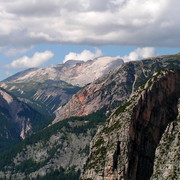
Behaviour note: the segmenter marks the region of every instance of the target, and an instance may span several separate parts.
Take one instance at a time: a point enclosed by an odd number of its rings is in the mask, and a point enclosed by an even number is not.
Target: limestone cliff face
[[[4,118],[7,121],[5,126],[9,123],[10,124],[14,124],[14,130],[15,134],[23,139],[25,138],[25,136],[31,128],[30,119],[20,115],[21,111],[22,111],[25,109],[31,110],[25,105],[25,104],[16,99],[6,92],[4,90],[0,89],[0,104],[1,114]],[[4,127],[4,131],[5,131],[9,128],[7,127]],[[7,130],[7,133],[10,133],[9,136],[11,133]],[[1,125],[2,127],[2,124]],[[8,136],[7,137],[8,139]]]
[[[35,124],[37,127],[39,122],[39,124],[43,124],[43,120],[45,123],[45,118],[39,113],[23,102],[19,100],[14,96],[13,96],[7,92],[3,89],[0,88],[0,144],[1,144],[0,148],[0,152],[5,150],[14,145],[21,140],[25,139],[26,136],[31,133],[36,129]]]
[[[165,56],[146,59],[139,61],[124,63],[120,68],[116,69],[103,77],[88,85],[73,96],[69,102],[65,105],[58,108],[56,112],[56,118],[53,123],[57,122],[66,118],[73,116],[82,116],[87,115],[100,109],[104,106],[108,105],[110,107],[119,105],[126,101],[129,97],[138,87],[144,83],[157,71],[161,69],[172,68],[180,68],[180,62],[179,64],[180,55],[176,54],[178,55]]]
[[[170,70],[168,71],[164,71],[157,73],[143,86],[137,91],[125,105],[118,108],[107,121],[107,123],[99,129],[91,144],[91,151],[87,162],[84,168],[84,172],[81,177],[81,179],[106,180],[114,180],[118,179],[131,180],[149,180],[153,172],[153,168],[155,156],[155,151],[167,126],[174,120],[175,120],[178,114],[178,110],[177,105],[180,94],[180,83],[179,79],[180,75],[180,70]]]
[[[180,157],[180,111],[180,100],[179,98],[178,109],[178,118],[174,121],[169,124],[166,129],[165,132],[162,137],[160,143],[159,143],[155,153],[155,158],[153,170],[153,176],[152,174],[151,180],[166,179],[179,179],[179,169],[180,161],[179,163]]]

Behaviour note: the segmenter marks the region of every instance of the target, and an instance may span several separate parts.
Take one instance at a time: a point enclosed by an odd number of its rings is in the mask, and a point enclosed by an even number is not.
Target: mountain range
[[[149,58],[137,61],[125,62],[118,58],[102,57],[92,60],[86,62],[73,60],[68,61],[63,64],[43,69],[34,68],[26,70],[8,78],[0,83],[1,89],[1,94],[0,98],[1,106],[0,113],[2,122],[0,126],[1,132],[2,142],[8,141],[18,145],[7,151],[8,145],[3,147],[0,156],[0,178],[5,179],[61,179],[75,180],[80,178],[85,180],[118,179],[122,178],[127,179],[153,179],[170,177],[171,178],[177,178],[177,165],[175,162],[179,156],[178,135],[177,130],[179,126],[179,121],[177,117],[179,93],[179,84],[180,54],[176,54]],[[169,171],[163,167],[165,156],[171,156],[168,154],[173,154],[173,166],[169,166]],[[17,128],[21,129],[17,132],[11,131]],[[15,111],[15,116],[10,113]],[[16,103],[21,105],[14,106]]]
[[[125,63],[121,66],[112,71],[96,80],[79,91],[75,94],[73,96],[67,104],[59,107],[56,111],[56,118],[53,122],[57,122],[60,120],[74,116],[82,116],[87,115],[100,109],[106,105],[110,107],[116,107],[124,103],[135,90],[141,85],[142,85],[157,71],[168,68],[179,68],[179,55],[173,55],[171,56],[163,56],[146,59],[139,61],[129,62]]]
[[[116,58],[106,57],[102,57],[97,59],[86,61],[88,62],[74,60],[70,60],[62,64],[51,67],[45,68],[32,68],[16,74],[4,80],[0,85],[3,88],[9,91],[13,94],[18,97],[23,101],[27,102],[34,107],[38,108],[41,112],[45,111],[47,114],[47,112],[51,115],[60,105],[64,105],[81,87],[86,85],[92,82],[96,79],[112,70],[117,67],[124,63],[122,59]]]

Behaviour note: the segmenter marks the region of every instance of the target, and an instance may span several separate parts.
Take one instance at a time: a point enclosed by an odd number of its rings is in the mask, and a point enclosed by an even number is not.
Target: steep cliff
[[[49,175],[51,180],[53,178],[53,174],[56,180],[58,174],[61,178],[65,175],[68,180],[69,173],[78,174],[78,169],[82,170],[83,164],[86,162],[89,151],[89,145],[97,129],[97,126],[103,122],[106,118],[105,114],[102,110],[88,116],[82,117],[76,117],[64,120],[57,123],[49,127],[47,127],[35,134],[27,138],[18,146],[14,148],[9,152],[0,155],[0,179],[39,179],[37,178],[48,179]],[[79,175],[75,178],[73,174],[74,180],[78,180]]]
[[[153,174],[151,178],[151,180],[166,179],[170,180],[173,179],[179,179],[180,175],[179,169],[180,161],[179,163],[180,157],[180,100],[179,98],[178,109],[178,115],[177,119],[169,124],[168,125],[161,139],[160,143],[159,143],[155,153],[155,158],[153,170]]]
[[[81,179],[86,179],[101,180],[105,179],[110,180],[120,179],[131,180],[149,180],[153,172],[153,167],[155,156],[155,150],[160,142],[161,138],[167,127],[177,117],[178,113],[177,103],[180,96],[180,83],[179,79],[180,75],[180,70],[170,70],[168,71],[163,71],[154,74],[152,78],[134,94],[131,98],[125,105],[118,108],[107,121],[105,125],[100,128],[91,143],[90,155],[84,168],[84,172],[81,177]],[[177,159],[171,159],[176,163]]]
[[[180,68],[179,58],[180,60],[180,53],[175,55],[163,56],[146,59],[139,61],[125,63],[119,68],[118,68],[87,86],[74,95],[69,102],[65,105],[58,108],[56,112],[56,118],[53,123],[57,122],[63,119],[73,116],[82,116],[87,115],[100,109],[106,105],[110,107],[116,107],[124,103],[129,97],[137,88],[148,80],[153,74],[155,72],[162,69],[171,68]]]
[[[98,125],[102,124],[106,119],[107,115],[109,115],[111,110],[119,104],[123,104],[136,89],[140,85],[147,81],[152,75],[152,73],[159,69],[170,68],[180,68],[179,58],[180,60],[180,55],[175,55],[169,56],[158,57],[137,62],[130,62],[123,65],[122,68],[118,69],[99,79],[91,85],[87,85],[84,89],[77,93],[76,96],[80,93],[85,91],[85,88],[92,87],[92,94],[84,93],[83,99],[80,95],[79,100],[83,103],[75,102],[78,108],[74,109],[78,112],[87,105],[87,110],[89,106],[96,107],[88,113],[95,112],[86,116],[74,117],[60,121],[52,125],[47,127],[26,139],[17,147],[16,147],[11,151],[0,155],[0,178],[5,179],[31,179],[35,178],[46,179],[58,175],[56,174],[62,175],[62,171],[67,175],[73,168],[77,172],[78,169],[82,170],[83,165],[86,161],[88,157],[89,147],[91,141],[97,129]],[[121,135],[118,140],[115,131],[118,131],[119,125],[130,127],[127,121],[127,118],[131,119],[131,113],[125,112],[126,108],[132,109],[131,103],[127,103],[115,112],[118,120],[120,113],[124,112],[124,120],[120,123],[114,120],[104,129],[105,135],[102,135],[106,138],[104,139],[100,137],[95,146],[98,147],[102,147],[95,153],[98,157],[96,161],[89,165],[89,171],[91,167],[92,172],[93,167],[97,167],[96,163],[101,163],[101,159],[106,160],[104,154],[106,154],[106,148],[110,147],[102,146],[109,137],[112,149],[112,156],[109,155],[112,161],[113,173],[116,173],[119,166],[119,161],[117,157],[121,156],[121,160],[126,162],[126,156],[124,156],[125,152],[121,151],[122,147],[126,147],[127,129],[124,127]],[[154,83],[149,80],[149,84],[143,87],[135,96],[139,97],[139,93],[142,93],[143,89],[146,89]],[[98,173],[105,172],[100,164],[96,170]],[[101,87],[96,91],[94,93],[93,88]],[[134,98],[132,102],[136,103],[138,99]],[[154,80],[158,79],[155,75]],[[74,180],[78,180],[77,176]]]
[[[13,96],[7,92],[3,89],[0,88],[0,151],[2,151],[10,147],[26,137],[27,135],[32,133],[34,131],[38,130],[38,128],[44,126],[42,125],[47,125],[47,119],[44,117],[38,112],[30,107],[26,104],[20,101],[14,96]]]

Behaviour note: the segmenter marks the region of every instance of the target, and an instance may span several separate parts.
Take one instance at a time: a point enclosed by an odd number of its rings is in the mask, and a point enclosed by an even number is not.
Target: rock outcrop
[[[180,68],[180,64],[179,62],[180,56],[178,53],[177,55],[173,55],[157,57],[146,59],[139,61],[124,63],[122,66],[99,79],[84,88],[74,95],[69,102],[65,105],[58,108],[56,112],[56,118],[53,123],[57,122],[66,118],[74,116],[82,116],[87,115],[100,109],[106,105],[110,107],[116,107],[120,105],[126,101],[129,97],[138,87],[144,83],[157,71],[162,69],[171,68]]]
[[[180,155],[180,100],[179,98],[178,109],[178,115],[177,119],[169,124],[166,129],[156,150],[155,154],[155,158],[153,170],[153,176],[152,174],[151,180],[166,179],[170,180],[171,179],[179,179],[179,175]]]
[[[42,115],[35,110],[33,109],[23,102],[19,101],[18,99],[7,92],[3,89],[0,88],[0,139],[1,144],[0,148],[0,151],[2,151],[14,144],[19,140],[25,139],[25,137],[33,131],[34,125],[35,124],[37,125],[38,121],[37,123],[38,120],[41,125],[45,119]]]
[[[119,66],[123,64],[123,60],[118,58],[106,57],[97,58],[97,59],[86,61],[88,62],[72,60],[68,61],[63,64],[58,65],[46,68],[32,68],[18,73],[4,80],[0,85],[3,88],[10,92],[14,95],[18,97],[23,101],[31,105],[35,106],[43,113],[49,113],[49,115],[53,115],[54,111],[60,106],[64,105],[69,101],[73,94],[75,94],[81,87],[91,83],[98,78]]]
[[[28,107],[23,104],[23,103],[19,101],[11,95],[3,90],[4,89],[0,89],[0,101],[1,115],[5,118],[7,122],[5,123],[11,123],[15,125],[15,127],[14,128],[16,133],[23,139],[24,139],[27,132],[31,129],[31,125],[28,118],[22,117],[20,116],[20,112],[24,110],[25,108],[28,109]],[[7,128],[6,126],[5,130]]]
[[[112,70],[117,67],[123,64],[123,60],[117,57],[100,57],[93,60],[86,61],[70,60],[62,64],[61,64],[46,68],[32,68],[22,72],[16,74],[4,80],[3,82],[10,82],[19,83],[35,81],[36,82],[43,82],[47,80],[62,81],[64,81],[75,86],[79,86],[82,87],[92,82],[98,78]]]
[[[84,168],[84,172],[81,177],[81,179],[106,180],[114,180],[118,179],[131,180],[148,180],[152,176],[155,157],[155,152],[163,134],[170,123],[175,120],[178,114],[178,110],[177,106],[180,95],[180,83],[179,79],[180,75],[180,70],[170,70],[168,71],[162,71],[153,75],[153,77],[143,86],[137,91],[125,105],[118,108],[107,121],[107,122],[104,126],[100,127],[91,144],[90,155]]]
[[[78,169],[82,170],[83,165],[86,161],[89,153],[89,145],[96,131],[99,124],[107,118],[100,112],[84,117],[77,117],[65,120],[48,127],[25,139],[19,146],[14,148],[13,150],[2,155],[0,155],[0,179],[38,179],[38,177],[45,179],[47,179],[48,174],[54,174],[55,178],[57,178],[56,175],[63,175],[58,171],[63,167],[66,174],[71,173],[70,169],[74,169],[74,173],[78,171]],[[78,178],[74,179],[77,180]]]
[[[46,80],[42,82],[35,81],[19,82],[10,81],[1,83],[0,82],[0,86],[5,89],[9,92],[17,97],[22,101],[23,101],[30,105],[35,107],[40,110],[46,114],[52,114],[59,106],[64,104],[67,103],[74,93],[76,93],[80,88],[69,84],[63,81]]]
[[[151,125],[151,120],[148,121],[149,114],[147,109],[153,108],[154,100],[157,104],[157,111],[159,107],[157,102],[161,102],[161,98],[164,99],[163,93],[173,88],[173,83],[176,79],[175,77],[166,89],[162,85],[162,94],[159,95],[159,100],[152,95],[157,94],[159,89],[158,85],[161,78],[167,74],[155,74],[153,81],[150,81],[137,92],[128,103],[114,111],[113,109],[121,104],[124,104],[131,95],[140,85],[145,83],[155,72],[161,69],[172,68],[180,68],[180,55],[157,57],[141,61],[125,63],[122,67],[117,69],[87,86],[74,95],[71,101],[62,107],[62,108],[57,114],[56,123],[41,130],[26,139],[11,151],[0,155],[0,178],[5,179],[36,179],[40,178],[48,179],[52,174],[57,175],[63,167],[66,175],[73,169],[78,170],[82,170],[83,164],[88,159],[83,176],[84,179],[90,178],[95,179],[95,178],[114,179],[124,173],[128,172],[128,157],[134,158],[133,153],[130,153],[134,147],[129,146],[130,137],[134,143],[135,147],[140,146],[143,140],[144,134],[146,132],[145,127]],[[51,102],[48,98],[49,93],[46,94],[46,86],[42,91],[38,90],[34,98],[43,102]],[[131,123],[132,117],[135,117],[135,109],[138,105],[145,108],[139,110],[139,118],[142,112],[143,119],[147,117],[147,121],[139,121],[135,118],[136,124]],[[98,126],[104,122],[111,112],[115,112],[110,118],[105,126],[103,126],[97,131]],[[138,156],[140,162],[142,149],[136,148],[135,152]],[[96,136],[91,144],[91,154],[88,158],[90,143],[96,132]],[[143,128],[136,134],[132,134],[137,131],[132,128]],[[169,107],[168,111],[174,113],[174,107]],[[74,66],[74,62],[65,62],[70,66]],[[64,118],[77,115],[81,117],[73,117],[63,120]],[[130,123],[132,132],[129,135]],[[55,83],[55,81],[47,81],[50,83]],[[33,84],[29,83],[28,89]],[[64,116],[61,110],[66,112]],[[151,115],[154,115],[156,108]],[[162,128],[166,129],[166,124]],[[151,136],[151,131],[147,131]],[[147,105],[145,100],[147,96]],[[165,113],[168,110],[164,108]],[[45,85],[43,82],[39,84]],[[164,112],[160,115],[165,114]],[[155,84],[157,85],[155,89]],[[54,97],[49,97],[53,99]]]

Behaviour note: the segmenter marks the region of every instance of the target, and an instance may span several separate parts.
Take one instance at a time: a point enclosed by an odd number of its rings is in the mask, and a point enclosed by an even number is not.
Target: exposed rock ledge
[[[89,157],[84,169],[85,169],[80,179],[97,180],[114,180],[118,179],[125,180],[148,180],[152,175],[156,149],[167,126],[176,119],[178,112],[177,103],[180,96],[180,70],[170,70],[157,73],[137,92],[132,97],[128,103],[117,109],[113,115],[109,118],[104,126],[100,127],[91,144],[91,149]]]

